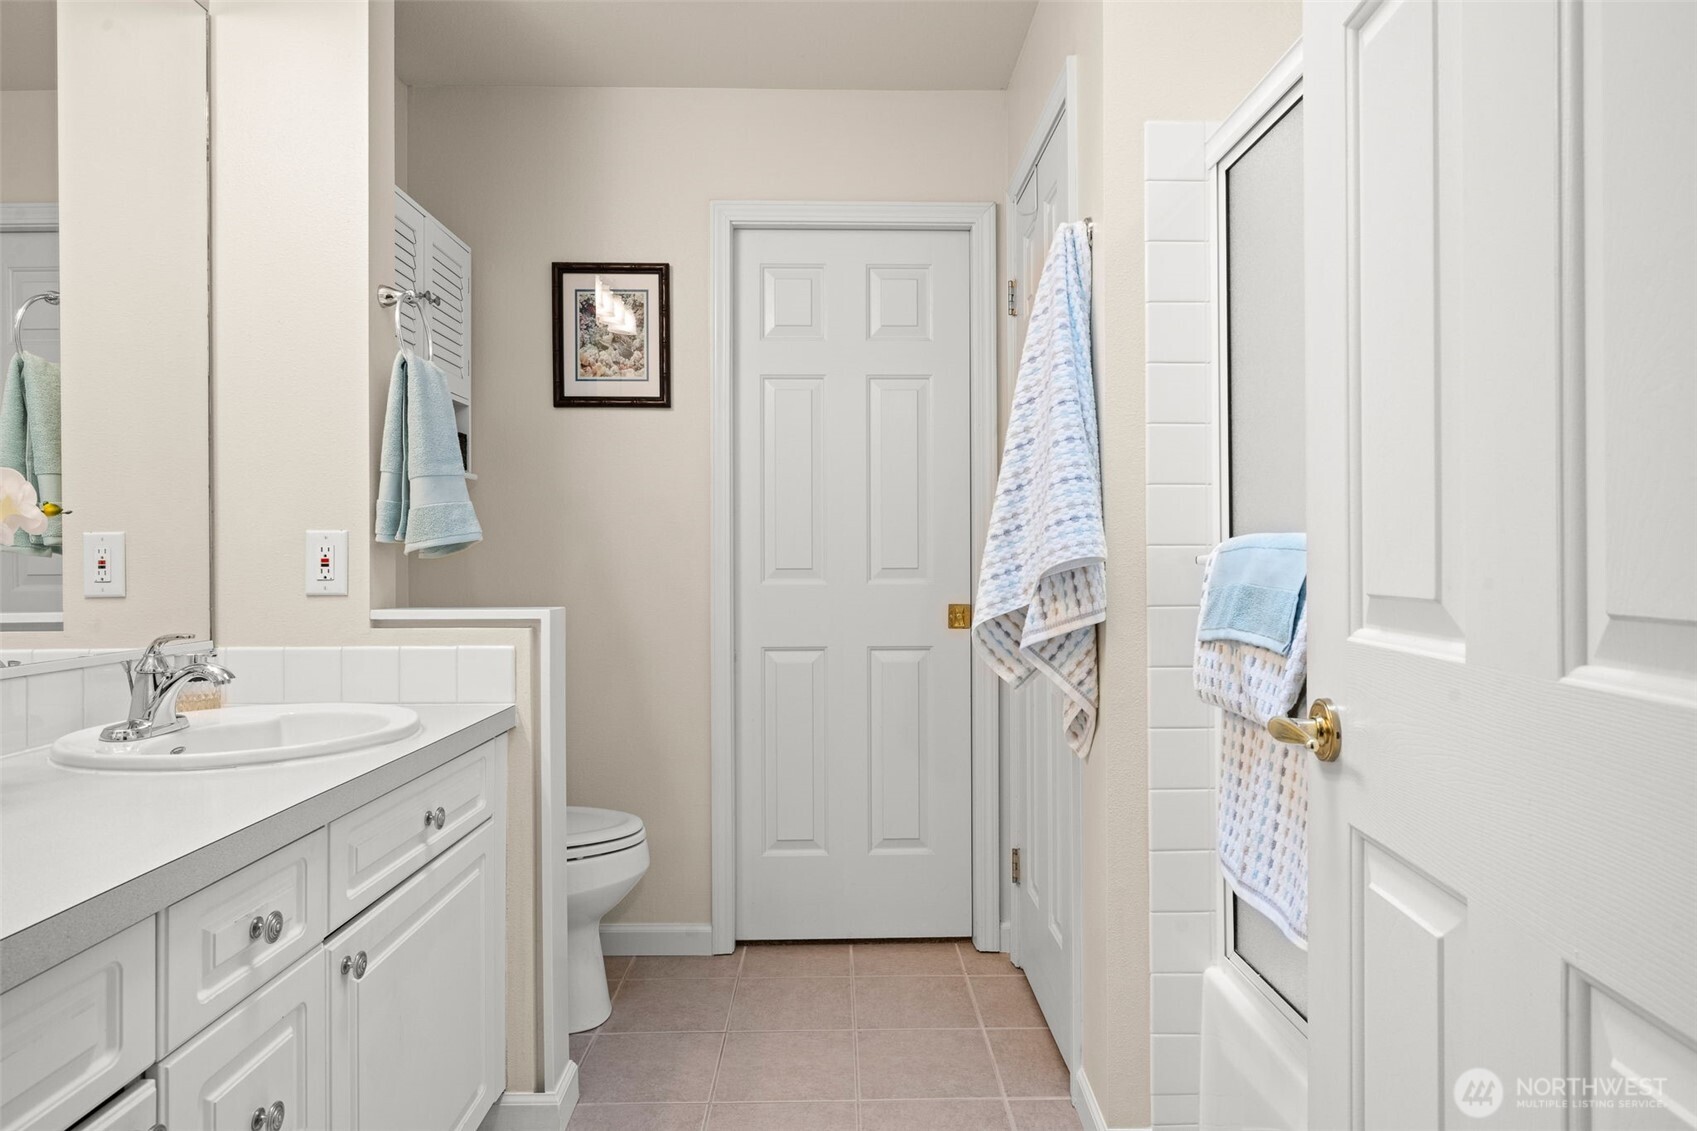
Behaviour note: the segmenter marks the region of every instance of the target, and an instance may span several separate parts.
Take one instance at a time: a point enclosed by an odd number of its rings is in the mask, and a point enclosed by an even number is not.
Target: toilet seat
[[[645,843],[645,828],[641,819],[632,814],[607,809],[567,806],[565,855],[567,862],[614,854]]]

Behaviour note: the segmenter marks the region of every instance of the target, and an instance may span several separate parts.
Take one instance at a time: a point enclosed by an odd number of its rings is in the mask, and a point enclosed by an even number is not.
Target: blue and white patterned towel
[[[1308,751],[1276,741],[1265,728],[1269,719],[1288,714],[1300,699],[1305,679],[1308,626],[1305,602],[1296,612],[1288,653],[1228,640],[1198,639],[1194,665],[1195,686],[1202,700],[1223,710],[1217,804],[1217,845],[1221,869],[1236,894],[1272,920],[1291,941],[1306,948],[1307,876]],[[1219,552],[1211,556],[1204,574],[1204,602],[1218,578]]]
[[[1059,228],[1045,263],[1027,330],[977,591],[973,636],[977,651],[1003,681],[1018,686],[1038,670],[1055,682],[1066,697],[1063,723],[1070,748],[1081,758],[1088,754],[1095,730],[1098,694],[1096,626],[1106,617],[1105,546],[1095,391],[1090,359],[1091,259],[1085,226],[1072,222]]]

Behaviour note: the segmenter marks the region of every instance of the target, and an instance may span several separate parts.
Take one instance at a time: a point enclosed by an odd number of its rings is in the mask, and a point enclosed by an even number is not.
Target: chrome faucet
[[[103,728],[99,738],[105,742],[132,742],[176,732],[188,727],[188,720],[177,712],[176,706],[181,690],[189,683],[202,681],[221,686],[234,681],[235,675],[221,665],[205,662],[192,662],[173,668],[160,650],[164,644],[193,638],[192,634],[168,634],[157,638],[148,646],[139,660],[125,665],[131,688],[131,702],[127,721]]]

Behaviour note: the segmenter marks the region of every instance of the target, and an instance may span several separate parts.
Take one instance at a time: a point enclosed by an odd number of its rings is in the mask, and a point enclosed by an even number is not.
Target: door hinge
[[[1017,317],[1016,284],[1016,280],[1009,279],[1008,286],[1007,312],[1010,317]]]
[[[1020,849],[1016,847],[1011,850],[1011,882],[1018,885],[1021,881],[1021,876]]]

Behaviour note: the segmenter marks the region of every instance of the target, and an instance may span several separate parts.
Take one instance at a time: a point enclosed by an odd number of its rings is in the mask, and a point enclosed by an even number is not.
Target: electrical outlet
[[[347,569],[348,539],[347,531],[306,531],[305,550],[305,591],[307,596],[346,596],[348,592]]]
[[[85,598],[121,598],[126,596],[125,537],[124,532],[88,532],[83,535],[83,589]]]

